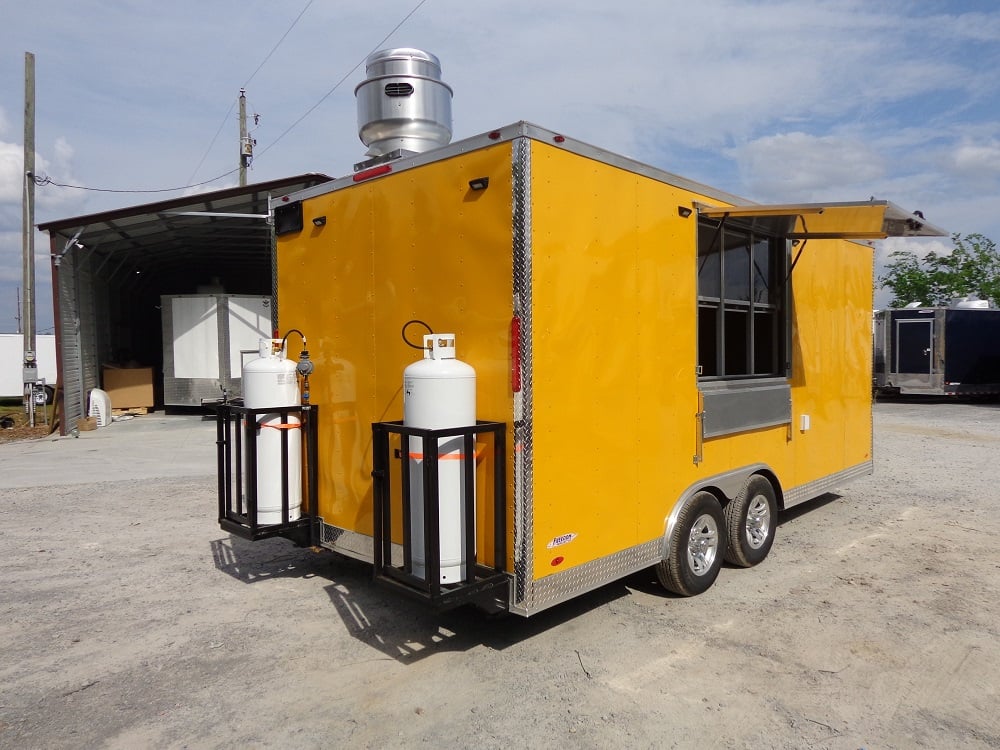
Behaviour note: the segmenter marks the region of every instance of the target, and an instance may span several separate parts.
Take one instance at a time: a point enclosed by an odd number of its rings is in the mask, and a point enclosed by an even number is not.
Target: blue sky
[[[888,199],[955,233],[982,233],[1000,243],[1000,13],[996,2],[894,1],[700,1],[512,0],[493,4],[458,0],[268,0],[150,3],[143,0],[6,0],[0,32],[0,331],[16,331],[15,288],[21,285],[21,206],[24,51],[36,54],[36,172],[60,182],[99,188],[146,190],[190,185],[226,174],[238,165],[236,98],[246,84],[250,112],[260,115],[251,182],[311,172],[346,175],[366,150],[357,138],[354,88],[364,77],[363,60],[374,48],[415,45],[441,58],[444,78],[454,89],[454,128],[456,140],[523,119],[759,202]],[[37,223],[178,196],[184,191],[151,194],[91,192],[46,186],[37,188]],[[52,328],[47,237],[36,238],[39,331]],[[877,244],[879,263],[894,249],[947,251],[948,240],[889,240]],[[234,173],[188,192],[236,185]]]

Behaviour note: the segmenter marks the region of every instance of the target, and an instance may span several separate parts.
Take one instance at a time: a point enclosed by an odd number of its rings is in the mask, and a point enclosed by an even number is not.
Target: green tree
[[[892,252],[884,274],[878,278],[881,287],[890,289],[894,295],[889,307],[902,307],[914,301],[929,306],[947,305],[955,297],[975,296],[981,299],[991,299],[1000,304],[1000,252],[994,242],[981,234],[953,235],[954,250],[949,254],[941,254],[931,251],[921,259],[907,251]]]

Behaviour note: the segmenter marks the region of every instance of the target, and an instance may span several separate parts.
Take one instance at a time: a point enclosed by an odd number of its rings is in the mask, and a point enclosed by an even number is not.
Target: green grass
[[[0,400],[0,417],[9,415],[14,417],[18,424],[27,424],[28,415],[25,411],[23,401],[19,398],[4,398]],[[36,425],[45,424],[45,414],[42,409],[48,409],[48,423],[52,424],[55,414],[54,405],[41,406],[36,404],[35,411],[35,421]]]

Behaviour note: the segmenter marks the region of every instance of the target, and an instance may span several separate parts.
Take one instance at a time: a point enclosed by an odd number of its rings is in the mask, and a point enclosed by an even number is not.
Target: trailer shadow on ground
[[[482,646],[499,652],[631,594],[624,580],[612,583],[528,618],[506,613],[491,615],[470,605],[443,612],[437,612],[419,602],[386,597],[384,592],[371,582],[353,589],[347,581],[327,585],[326,591],[346,630],[351,636],[404,664],[410,664],[442,652],[461,652]]]
[[[290,541],[278,538],[252,542],[233,535],[209,542],[216,569],[244,583],[251,583],[283,577],[306,578],[321,574],[330,564],[327,555],[319,554],[308,548],[294,547]]]
[[[293,547],[287,540],[277,539],[252,542],[233,536],[210,542],[216,569],[246,584],[281,578],[324,578],[330,582],[324,588],[347,634],[401,663],[414,663],[434,654],[446,651],[462,652],[480,646],[500,651],[630,594],[630,589],[646,589],[640,578],[649,579],[649,592],[655,591],[655,576],[648,571],[607,585],[526,619],[506,613],[491,615],[470,605],[440,613],[419,601],[390,596],[374,581],[370,564],[327,551]],[[672,597],[661,588],[657,593],[666,598]]]
[[[315,576],[329,580],[324,589],[347,634],[368,646],[403,664],[412,664],[441,652],[463,652],[480,646],[499,651],[542,634],[636,592],[665,600],[680,598],[660,587],[653,568],[645,569],[527,618],[507,613],[491,615],[471,605],[440,613],[421,602],[389,596],[373,581],[371,565],[327,551],[298,548],[281,539],[251,542],[233,536],[211,542],[213,558],[217,569],[246,584],[278,578],[307,578]],[[779,514],[778,524],[783,525],[840,499],[838,494],[828,493]]]
[[[809,514],[842,498],[839,494],[829,492],[796,505],[778,514],[777,525],[780,527],[788,523],[793,522],[804,515]]]

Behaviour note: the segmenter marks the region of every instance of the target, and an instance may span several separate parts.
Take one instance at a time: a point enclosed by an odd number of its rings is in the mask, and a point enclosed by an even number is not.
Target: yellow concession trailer
[[[303,432],[304,490],[285,491],[279,524],[259,524],[247,500],[247,465],[267,460],[244,445],[230,461],[239,438],[256,439],[245,415],[220,417],[220,520],[224,528],[251,538],[279,535],[371,562],[377,580],[442,608],[470,602],[527,616],[644,568],[655,567],[665,588],[683,595],[699,594],[714,583],[724,559],[744,568],[763,561],[773,545],[777,513],[872,471],[871,360],[873,249],[852,240],[942,232],[886,201],[769,206],[756,204],[522,122],[423,153],[379,160],[352,175],[275,200],[278,330],[307,337],[308,405],[280,412]],[[423,387],[415,362],[442,368],[427,420],[404,418],[404,403]],[[472,414],[435,421],[435,400],[468,399],[466,366],[474,371]]]

